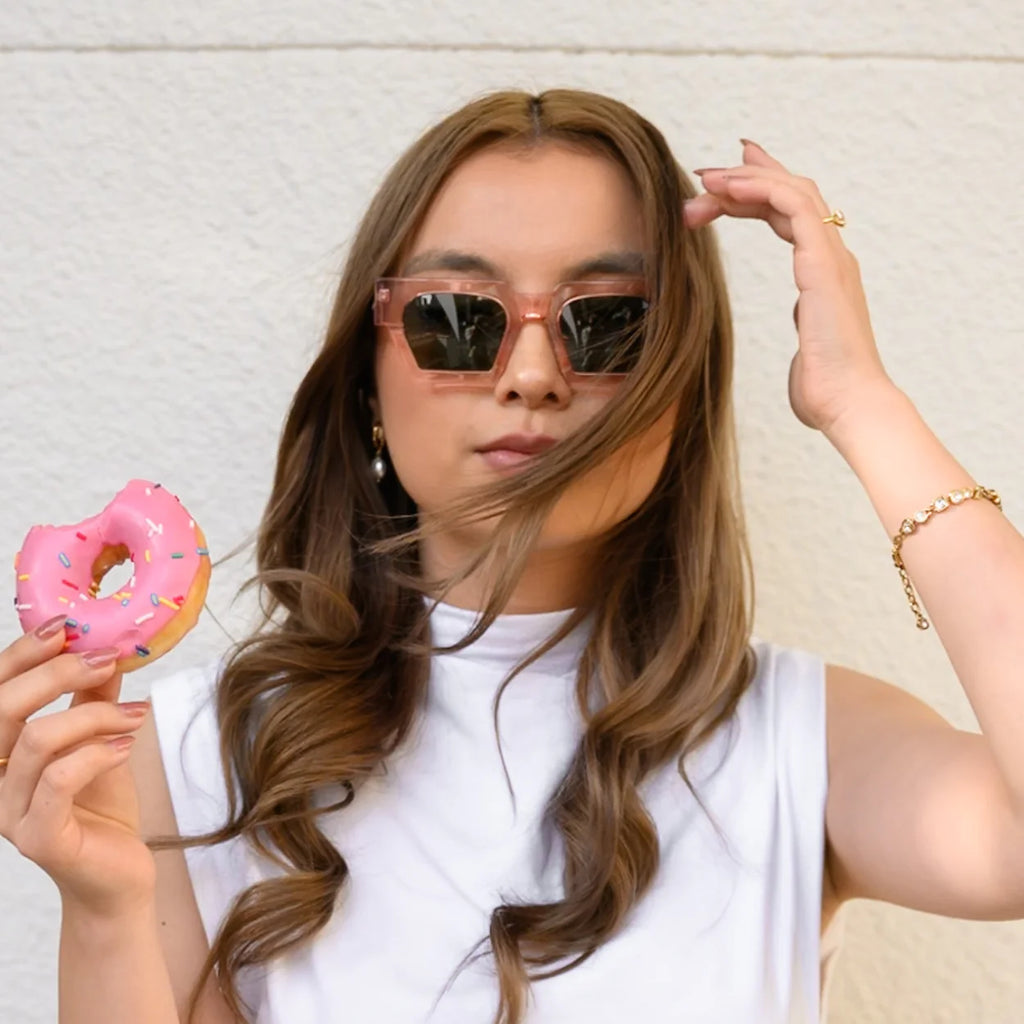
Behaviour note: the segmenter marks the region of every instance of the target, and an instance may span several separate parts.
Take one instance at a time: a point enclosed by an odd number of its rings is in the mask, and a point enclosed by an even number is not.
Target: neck
[[[523,614],[547,612],[573,608],[582,603],[590,577],[587,567],[593,556],[592,545],[540,549],[532,553],[516,586],[502,610],[502,614]],[[431,579],[440,579],[452,573],[467,557],[466,547],[450,535],[432,537],[422,543],[421,562],[425,576]],[[482,609],[494,583],[493,573],[488,574],[480,571],[460,582],[446,594],[445,601],[457,607],[473,610]]]

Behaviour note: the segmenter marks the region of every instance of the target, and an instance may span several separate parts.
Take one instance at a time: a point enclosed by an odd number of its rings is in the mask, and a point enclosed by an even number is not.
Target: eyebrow
[[[405,277],[425,271],[443,270],[466,273],[482,273],[496,280],[506,280],[507,276],[500,268],[480,255],[456,250],[430,249],[412,257],[404,266],[398,276]],[[648,260],[642,253],[627,251],[610,251],[582,261],[564,269],[561,275],[561,281],[577,280],[597,274],[644,276]]]

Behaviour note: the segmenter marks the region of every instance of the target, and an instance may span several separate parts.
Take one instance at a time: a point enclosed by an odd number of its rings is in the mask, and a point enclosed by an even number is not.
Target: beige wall
[[[94,512],[132,475],[165,480],[203,522],[212,550],[224,553],[254,526],[268,489],[279,425],[323,323],[335,274],[356,220],[391,160],[428,122],[479,92],[502,85],[591,87],[630,102],[662,128],[686,168],[736,161],[740,134],[755,138],[819,186],[850,218],[844,238],[860,259],[883,360],[946,444],[982,483],[1000,490],[1010,519],[1024,524],[1024,429],[1018,412],[1024,361],[1022,314],[1024,7],[1016,0],[975,3],[749,4],[654,2],[590,5],[566,0],[346,3],[282,0],[275,5],[145,0],[132,3],[6,0],[0,7],[0,427],[0,552],[13,553],[31,522],[72,522]],[[891,562],[886,536],[852,473],[822,437],[799,425],[788,407],[785,379],[794,349],[790,255],[762,223],[723,223],[720,228],[737,321],[737,389],[745,489],[758,581],[758,634],[886,678],[920,695],[959,726],[974,728],[971,712],[934,632],[918,634]],[[1024,1021],[1024,924],[947,921],[886,907],[853,906],[834,992],[832,1024]],[[36,1024],[55,1020],[56,899],[46,878],[0,843],[0,1020]],[[223,638],[210,617],[154,671],[171,671],[217,653]],[[247,609],[228,605],[245,567],[235,563],[216,573],[209,604],[232,631]],[[0,622],[0,644],[12,641],[18,627],[11,611]],[[144,671],[130,679],[136,696],[149,690]]]

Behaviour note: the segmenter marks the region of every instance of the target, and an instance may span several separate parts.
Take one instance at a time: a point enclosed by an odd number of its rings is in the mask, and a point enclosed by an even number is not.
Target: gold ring
[[[846,226],[846,219],[842,211],[836,208],[828,217],[823,218],[822,222],[825,224],[833,224],[838,227],[841,228]]]
[[[9,762],[9,757],[0,758],[0,769],[4,769],[8,766]]]

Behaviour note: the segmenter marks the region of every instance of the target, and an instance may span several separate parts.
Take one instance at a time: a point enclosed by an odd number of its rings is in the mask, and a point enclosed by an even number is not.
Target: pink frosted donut
[[[158,483],[132,479],[98,515],[72,526],[32,526],[14,562],[17,581],[15,605],[25,633],[58,614],[67,616],[65,650],[77,652],[112,646],[120,648],[119,671],[128,672],[149,663],[171,649],[196,624],[209,584],[210,563],[204,535],[177,498]],[[98,597],[101,582],[108,570],[131,558],[136,572],[122,590],[103,598]]]

